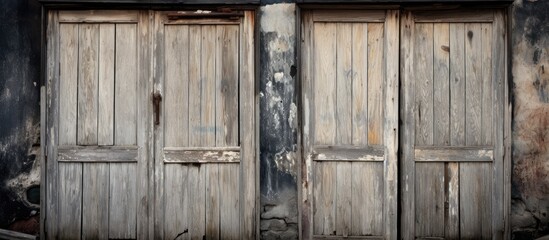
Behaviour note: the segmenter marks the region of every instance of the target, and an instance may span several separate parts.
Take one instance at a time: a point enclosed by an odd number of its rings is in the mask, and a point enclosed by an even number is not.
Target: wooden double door
[[[249,11],[229,13],[230,17],[209,17],[203,14],[197,17],[195,12],[115,11],[87,11],[50,11],[48,15],[47,50],[47,90],[43,103],[45,107],[47,149],[44,211],[46,237],[51,239],[254,239],[256,222],[255,175],[255,123],[253,30],[254,14]]]
[[[468,10],[411,11],[389,10],[303,10],[301,27],[302,43],[303,168],[302,173],[302,234],[305,239],[315,238],[432,239],[502,239],[504,232],[504,178],[504,107],[506,103],[505,86],[505,24],[503,12],[499,10]]]

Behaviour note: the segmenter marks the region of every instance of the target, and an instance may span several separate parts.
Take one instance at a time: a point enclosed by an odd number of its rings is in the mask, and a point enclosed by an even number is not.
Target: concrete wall
[[[511,41],[512,49],[512,86],[514,97],[513,130],[513,156],[512,193],[512,216],[511,216],[513,235],[515,239],[529,239],[549,234],[549,0],[517,0],[514,4],[512,10],[512,37]]]
[[[296,6],[295,1],[261,0],[258,26],[260,64],[257,70],[259,74],[260,122],[260,212],[261,216],[260,233],[263,239],[295,239],[298,235],[298,208],[297,189],[299,184],[298,173],[300,169],[298,154],[298,122],[296,81],[298,73],[297,60]],[[40,5],[34,0],[3,0],[0,10],[0,228],[9,228],[33,234],[37,232],[38,205],[30,203],[37,199],[32,189],[28,195],[28,189],[39,184],[39,80],[40,58]],[[513,119],[513,152],[512,227],[514,239],[530,239],[549,234],[549,31],[549,0],[518,0],[513,4],[510,16],[512,27],[511,37],[512,63],[511,86],[514,106]]]

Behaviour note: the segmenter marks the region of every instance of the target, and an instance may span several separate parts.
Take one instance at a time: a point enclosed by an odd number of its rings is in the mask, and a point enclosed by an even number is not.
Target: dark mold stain
[[[540,49],[536,49],[533,54],[533,58],[532,59],[534,64],[538,64],[540,58],[541,52],[541,50]]]
[[[473,37],[473,32],[472,31],[468,31],[467,36],[470,41]]]

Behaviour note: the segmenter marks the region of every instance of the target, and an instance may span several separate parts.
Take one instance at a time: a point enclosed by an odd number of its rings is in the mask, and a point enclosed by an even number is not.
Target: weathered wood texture
[[[494,78],[498,78],[494,71],[493,63],[499,61],[504,50],[493,47],[492,42],[501,36],[504,30],[494,28],[504,20],[493,17],[500,11],[488,10],[464,12],[460,10],[444,13],[434,12],[406,12],[403,31],[402,52],[404,82],[403,91],[404,95],[403,108],[404,131],[402,136],[404,176],[403,184],[412,190],[402,190],[403,217],[401,224],[405,238],[419,238],[474,239],[501,238],[500,233],[503,229],[502,208],[493,205],[503,203],[503,175],[496,177],[502,157],[503,126],[499,119],[503,119],[502,100],[494,97],[503,92],[503,85],[493,84]]]
[[[396,239],[396,156],[398,105],[398,69],[396,64],[389,64],[389,60],[397,61],[398,51],[388,51],[388,45],[397,46],[399,33],[388,34],[387,31],[398,31],[398,13],[370,10],[342,11],[311,10],[304,12],[303,19],[304,42],[302,47],[304,122],[303,139],[305,164],[303,197],[302,222],[304,238],[345,237],[382,237],[392,239]],[[385,137],[386,133],[390,135],[390,140]],[[386,186],[390,180],[391,187]],[[312,206],[307,202],[312,200]],[[392,109],[387,113],[386,108]]]
[[[47,171],[48,186],[47,190],[46,207],[48,238],[79,239],[137,238],[145,235],[148,218],[142,207],[147,202],[147,193],[137,189],[146,188],[147,173],[136,169],[147,169],[147,130],[137,137],[138,126],[145,126],[146,116],[144,112],[138,115],[138,109],[147,105],[145,100],[137,95],[147,90],[148,78],[144,69],[137,66],[139,61],[148,61],[143,55],[147,48],[137,47],[144,40],[139,38],[146,31],[148,22],[136,19],[141,12],[135,11],[51,11],[48,36],[52,43],[48,47],[48,71],[53,73],[59,68],[59,75],[52,74],[48,78],[47,113],[50,117],[48,128],[54,135],[48,139],[48,154],[52,159]],[[144,229],[138,230],[138,225]]]
[[[155,178],[157,200],[155,204],[156,214],[154,221],[155,229],[155,236],[166,239],[173,239],[181,233],[184,238],[227,239],[237,239],[243,236],[255,237],[255,176],[255,145],[253,141],[254,111],[254,86],[252,64],[253,48],[248,46],[253,42],[247,21],[253,21],[252,12],[246,12],[244,18],[238,21],[214,22],[209,19],[191,21],[169,20],[165,13],[157,13],[155,17],[155,67],[156,91],[161,92],[164,98],[162,106],[162,120],[156,128],[156,148],[163,150],[157,152],[155,158],[156,169]]]

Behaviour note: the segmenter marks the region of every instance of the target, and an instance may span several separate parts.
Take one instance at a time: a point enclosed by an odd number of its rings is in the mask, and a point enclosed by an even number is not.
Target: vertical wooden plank
[[[384,83],[384,24],[380,23],[369,23],[368,26],[368,70],[367,74],[368,86],[368,105],[367,109],[368,113],[368,141],[369,145],[379,145],[383,144],[383,115],[384,111],[383,109],[384,103],[383,99]]]
[[[163,239],[165,230],[164,225],[165,215],[164,196],[164,180],[165,171],[163,151],[151,151],[154,155],[152,168],[154,172],[150,186],[155,186],[150,193],[154,206],[151,217],[151,224],[149,224],[149,239],[156,238]],[[152,47],[153,49],[151,57],[152,58],[151,69],[153,75],[149,94],[154,93],[162,93],[164,83],[166,74],[165,67],[165,52],[166,48],[164,20],[167,18],[164,14],[154,13],[154,27],[152,30]],[[149,123],[150,137],[154,139],[154,149],[163,149],[165,140],[164,131],[166,121],[164,117],[164,121],[160,121],[157,126],[152,122]],[[154,113],[154,107],[151,101],[152,95],[148,100],[147,109],[149,114],[148,121],[153,121],[150,116]],[[166,108],[165,103],[162,106],[161,111],[165,112]],[[163,135],[160,137],[154,137],[158,133]]]
[[[351,230],[352,216],[352,207],[351,203],[352,199],[352,190],[351,186],[352,180],[352,173],[351,162],[341,162],[336,164],[336,189],[335,193],[336,199],[335,205],[336,210],[335,213],[336,225],[336,229],[337,235],[346,237],[350,235]]]
[[[481,35],[482,52],[481,61],[482,71],[481,75],[482,81],[482,99],[481,122],[481,143],[485,145],[492,145],[493,141],[493,134],[492,132],[494,119],[493,118],[493,107],[494,103],[492,100],[493,91],[492,86],[492,36],[492,24],[488,23],[483,23],[485,24],[481,24]]]
[[[465,45],[465,81],[466,79],[465,88],[466,95],[465,104],[465,118],[466,130],[465,128],[466,144],[469,146],[473,146],[481,144],[481,131],[482,91],[482,38],[481,23],[469,23],[465,25],[466,38]]]
[[[190,57],[193,56],[201,56],[201,45],[202,31],[201,26],[193,25],[189,27],[189,73],[188,71],[189,79],[189,87],[188,91],[189,99],[189,112],[188,116],[189,126],[189,133],[188,137],[190,146],[200,146],[201,134],[199,130],[201,125],[201,93],[201,57]]]
[[[378,163],[358,162],[353,162],[351,171],[352,179],[351,188],[352,186],[352,220],[351,235],[358,236],[370,236],[368,235],[380,236],[384,234],[383,230],[384,226],[383,224],[384,200],[378,196],[383,195],[383,187],[384,183],[383,178],[383,165]]]
[[[82,163],[64,163],[59,165],[59,221],[58,226],[60,239],[81,239],[82,207]]]
[[[239,28],[233,25],[217,25],[217,36],[216,49],[217,49],[216,66],[216,126],[218,126],[215,132],[216,136],[216,146],[236,146],[238,143],[238,98],[239,94],[238,89],[238,56]]]
[[[64,100],[59,102],[59,145],[72,145],[76,144],[77,130],[77,118],[78,100],[77,96],[78,88],[78,47],[79,43],[78,36],[78,24],[63,24],[59,26],[59,37],[60,50],[59,67],[60,71],[59,76],[59,98]]]
[[[165,59],[164,63],[165,73],[165,80],[164,84],[165,94],[164,109],[163,114],[165,119],[164,134],[164,146],[171,147],[176,147],[187,146],[188,142],[188,114],[189,102],[188,90],[189,44],[188,26],[184,25],[164,25],[165,36],[165,40],[164,44],[165,48]]]
[[[166,164],[164,174],[165,174],[164,181],[165,194],[164,201],[164,239],[174,239],[181,233],[185,231],[189,227],[187,211],[188,201],[189,196],[187,186],[188,188],[188,167],[180,164]],[[183,239],[188,235],[183,235]]]
[[[88,164],[83,164],[83,176],[82,180],[83,188],[83,198],[82,203],[83,207],[82,214],[82,239],[108,239],[109,219],[109,167],[107,163],[90,163]]]
[[[386,70],[385,75],[386,79],[385,90],[385,109],[383,137],[385,149],[386,162],[383,167],[383,181],[384,203],[379,209],[384,209],[383,214],[383,221],[385,236],[388,239],[397,239],[398,219],[398,163],[399,125],[399,80],[398,65],[399,52],[398,47],[400,38],[399,33],[400,23],[399,25],[400,10],[388,10],[386,14],[385,33],[385,38]],[[380,193],[382,187],[380,182]]]
[[[59,92],[55,91],[60,87],[60,51],[59,47],[61,35],[60,32],[57,11],[49,11],[47,17],[47,60],[46,81],[47,91],[45,111],[46,111],[48,125],[45,132],[47,145],[47,156],[50,156],[50,161],[46,161],[46,184],[44,184],[46,189],[46,196],[45,194],[46,206],[45,210],[48,220],[44,224],[48,239],[53,239],[59,238],[58,231],[58,189],[58,167],[57,162],[53,156],[57,156],[57,146],[60,139],[58,134],[59,128],[60,109],[59,102]],[[76,133],[76,123],[73,124],[73,132]],[[76,115],[76,107],[74,107],[74,115]],[[74,136],[73,142],[76,142],[76,136]],[[74,106],[76,106],[76,99],[74,99]],[[75,33],[71,36],[77,36]],[[73,40],[74,43],[78,42]]]
[[[315,97],[314,101],[315,107],[314,115],[315,126],[314,124],[315,137],[314,142],[317,144],[334,144],[336,141],[336,96],[336,91],[334,87],[336,84],[336,71],[335,71],[337,55],[336,40],[336,24],[332,23],[315,23],[314,26],[314,62],[314,95]]]
[[[227,26],[218,25],[217,28],[216,56],[216,125],[222,128],[216,131],[216,146],[238,146],[238,56],[238,48],[239,30],[238,26],[227,25]],[[237,239],[239,236],[239,221],[234,221],[239,218],[239,181],[238,183],[239,168],[239,164],[219,164],[219,168],[220,230],[220,237],[223,239]]]
[[[416,163],[416,181],[415,185],[416,189],[415,201],[416,205],[416,236],[420,238],[425,237],[444,237],[444,203],[445,199],[444,182],[444,163]]]
[[[110,163],[110,187],[109,218],[109,238],[127,239],[136,237],[136,221],[137,217],[136,213],[137,209],[136,186],[136,165],[131,163]]]
[[[220,201],[221,201],[219,193],[219,169],[218,164],[206,164],[206,203],[206,239],[220,239],[220,221]]]
[[[459,239],[459,202],[459,163],[446,163],[445,174],[445,198],[448,206],[445,210],[445,218],[444,222],[445,228],[445,238],[450,239]]]
[[[433,27],[433,78],[434,89],[433,93],[434,97],[433,109],[434,113],[434,124],[433,143],[439,146],[448,146],[450,143],[450,122],[449,118],[450,114],[449,99],[450,94],[449,81],[449,58],[450,50],[449,27],[449,23],[436,23]]]
[[[99,39],[99,25],[95,24],[79,24],[78,78],[78,122],[77,143],[80,145],[97,145],[98,119],[98,73]]]
[[[190,57],[191,56],[201,56],[201,45],[202,31],[200,26],[193,25],[189,27],[189,88],[188,92],[189,96],[189,146],[201,146],[201,135],[200,130],[201,102],[201,71],[201,61],[200,57]],[[189,236],[193,239],[202,239],[205,235],[205,166],[195,165],[197,166],[189,166],[188,174],[189,182],[188,191],[189,199]]]
[[[201,92],[202,90],[201,99],[201,125],[198,130],[201,134],[203,147],[211,146],[215,146],[215,133],[217,129],[215,111],[215,82],[216,82],[215,78],[216,70],[215,72],[216,54],[215,48],[216,40],[216,25],[202,25],[201,52],[201,67],[200,71],[201,75]]]
[[[136,24],[116,24],[116,57],[115,61],[116,66],[115,73],[115,145],[136,145],[136,127],[137,121],[136,117],[137,111],[137,57]]]
[[[492,52],[491,60],[492,68],[492,84],[493,118],[496,119],[493,123],[492,141],[495,152],[493,165],[492,214],[492,231],[494,239],[502,239],[509,238],[510,232],[510,224],[511,180],[511,171],[512,167],[511,158],[511,142],[512,138],[510,134],[511,128],[511,104],[509,101],[509,93],[507,77],[507,38],[508,37],[505,11],[500,10],[494,12],[494,19],[491,38],[492,46],[491,45]]]
[[[138,102],[137,93],[137,55],[137,29],[135,24],[116,24],[116,37],[115,101],[115,145],[137,145],[137,106]],[[137,202],[137,189],[136,174],[137,166],[132,163],[118,163],[116,164],[110,164],[110,191],[109,238],[136,238]]]
[[[115,66],[114,62],[115,32],[115,24],[99,24],[99,61],[98,98],[98,145],[114,145],[114,70]]]
[[[450,145],[455,146],[461,146],[465,145],[465,31],[464,24],[460,23],[450,23],[450,30],[450,90]]]
[[[206,211],[205,209],[206,205],[205,200],[206,202],[205,193],[206,195],[205,181],[206,171],[204,165],[190,165],[188,172],[189,185],[188,189],[189,203],[188,210],[189,208],[189,235],[191,239],[205,239],[205,233]]]
[[[347,145],[352,143],[352,94],[352,53],[351,55],[352,47],[352,31],[351,24],[345,23],[337,23],[336,28],[336,65],[334,70],[336,73],[336,106],[335,110],[336,124],[336,143]]]
[[[256,110],[259,102],[258,95],[254,94],[257,89],[255,83],[255,60],[254,33],[255,13],[252,11],[245,11],[240,30],[241,34],[240,45],[240,100],[239,104],[240,108],[240,118],[239,129],[241,145],[241,170],[242,179],[240,179],[241,192],[240,197],[241,201],[240,230],[240,237],[248,239],[259,238],[258,226],[259,222],[258,206],[259,202],[258,193],[258,175],[256,136],[257,130],[256,126],[258,117]],[[255,129],[255,132],[250,130]]]
[[[367,23],[357,23],[352,25],[352,95],[352,136],[353,134],[352,143],[353,145],[366,146],[368,139],[368,92],[368,46]]]
[[[414,60],[413,71],[415,71],[414,78],[416,82],[415,88],[416,92],[415,111],[416,119],[415,124],[416,134],[415,138],[417,146],[433,145],[433,23],[415,23],[414,46]]]
[[[335,162],[317,162],[315,165],[315,177],[314,182],[316,183],[314,188],[314,235],[337,235],[336,226],[336,185],[336,181],[337,175]]]
[[[414,25],[412,13],[409,11],[405,11],[402,16],[401,21],[401,28],[400,61],[401,63],[400,72],[403,76],[401,91],[401,108],[400,108],[403,124],[403,128],[400,132],[401,141],[400,146],[403,158],[401,162],[401,197],[402,215],[400,225],[401,237],[404,239],[415,239],[415,166],[414,159],[415,125],[415,112],[414,108],[415,102],[415,89],[414,72],[413,68],[414,64],[414,52],[417,50],[413,48],[414,44]]]

